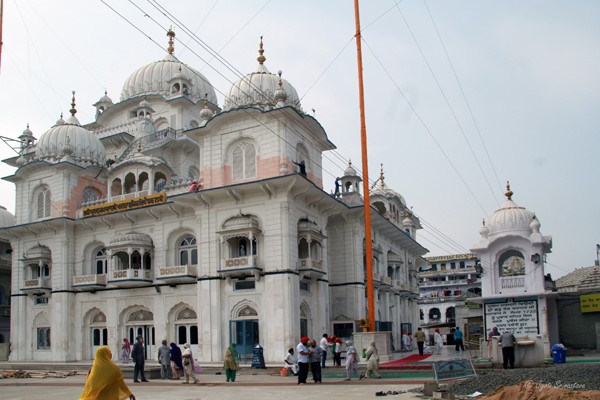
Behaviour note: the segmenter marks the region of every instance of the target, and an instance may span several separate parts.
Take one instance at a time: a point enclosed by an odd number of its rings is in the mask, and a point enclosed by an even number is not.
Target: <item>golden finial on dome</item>
[[[506,188],[505,196],[506,196],[508,200],[511,200],[514,193],[511,191],[509,181],[507,181]]]
[[[266,58],[263,53],[264,53],[263,44],[263,36],[260,37],[259,51],[258,49],[259,55],[257,58],[257,61],[262,65],[266,60]]]
[[[77,111],[75,107],[76,106],[75,101],[75,93],[76,93],[73,89],[72,94],[72,101],[71,105],[72,107],[69,111],[73,117],[77,112]]]
[[[170,27],[167,33],[167,35],[169,38],[167,52],[168,50],[169,55],[172,55],[174,51],[174,37],[176,36],[173,30],[172,31],[172,27]]]
[[[383,163],[381,163],[380,166],[380,185],[382,188],[385,187],[385,183],[384,182],[385,178],[384,174]]]

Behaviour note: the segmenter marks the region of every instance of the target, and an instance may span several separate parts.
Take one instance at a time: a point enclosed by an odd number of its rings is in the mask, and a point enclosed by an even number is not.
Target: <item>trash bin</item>
[[[556,344],[552,346],[552,350],[553,360],[554,364],[565,363],[566,363],[566,348],[561,344]]]

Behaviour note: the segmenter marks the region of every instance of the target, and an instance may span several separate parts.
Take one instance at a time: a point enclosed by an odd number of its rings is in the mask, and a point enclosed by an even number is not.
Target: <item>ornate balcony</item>
[[[167,266],[156,268],[156,275],[155,280],[163,282],[173,284],[179,283],[194,282],[197,280],[197,265],[179,265],[177,266]]]
[[[241,257],[225,258],[221,259],[221,263],[220,268],[218,272],[223,274],[227,277],[238,276],[254,275],[256,279],[259,279],[259,275],[262,268],[259,267],[257,262],[258,260],[257,256],[253,255],[254,256],[245,256]]]
[[[77,289],[80,288],[88,288],[92,289],[97,288],[102,288],[106,286],[107,282],[107,275],[103,274],[95,274],[91,275],[85,275],[77,276],[73,277],[73,282],[72,286]]]
[[[27,294],[36,295],[48,295],[51,291],[51,286],[49,278],[38,278],[34,279],[26,280],[25,279],[24,286],[21,290]]]
[[[138,286],[145,283],[153,283],[153,274],[151,270],[133,269],[126,269],[124,270],[116,270],[110,271],[108,283],[114,286],[123,287],[127,287]]]
[[[323,260],[321,260],[310,258],[302,258],[297,261],[297,269],[300,274],[301,278],[318,278],[326,274],[323,268]]]

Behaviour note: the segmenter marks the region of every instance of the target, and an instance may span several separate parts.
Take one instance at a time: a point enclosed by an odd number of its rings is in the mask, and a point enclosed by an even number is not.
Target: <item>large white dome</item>
[[[16,221],[15,216],[11,213],[4,207],[0,205],[0,228],[2,228],[9,227],[14,225]]]
[[[169,53],[164,59],[144,66],[133,72],[125,82],[122,89],[121,96],[122,101],[134,97],[146,95],[161,95],[166,97],[171,93],[169,81],[174,78],[180,78],[187,79],[191,84],[186,95],[196,102],[204,99],[208,94],[208,101],[217,106],[217,100],[214,89],[208,80],[201,73],[181,62]]]
[[[73,114],[66,122],[57,124],[44,133],[39,139],[36,145],[35,159],[51,162],[70,161],[87,165],[93,165],[102,166],[105,162],[105,148],[98,138],[92,133],[81,126],[77,119]]]
[[[263,109],[270,109],[276,106],[289,106],[293,107],[299,111],[302,111],[299,97],[297,91],[289,82],[277,75],[270,73],[264,64],[266,60],[261,39],[258,58],[259,64],[256,71],[245,76],[234,83],[226,94],[222,110],[226,111],[237,108],[250,107],[257,107]]]
[[[517,205],[512,199],[513,193],[508,185],[506,194],[507,200],[500,209],[496,210],[492,216],[488,220],[486,224],[490,235],[495,233],[511,231],[532,231],[530,226],[535,217],[535,214],[523,207]]]

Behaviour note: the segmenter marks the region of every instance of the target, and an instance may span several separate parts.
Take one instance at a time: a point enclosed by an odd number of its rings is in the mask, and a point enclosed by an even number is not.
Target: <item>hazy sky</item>
[[[430,250],[429,256],[465,252],[478,241],[482,217],[489,217],[504,201],[505,181],[510,179],[514,202],[537,213],[543,234],[553,236],[554,250],[548,257],[547,269],[556,278],[578,267],[593,265],[600,236],[600,177],[597,158],[600,146],[600,1],[368,0],[361,3],[370,181],[377,180],[382,162],[387,185],[402,194],[426,227],[419,232],[419,242]],[[305,112],[314,113],[338,149],[324,156],[325,189],[331,191],[336,176],[341,176],[348,158],[361,170],[354,12],[352,1],[231,0],[159,1],[173,17],[159,13],[153,0],[104,0],[131,22],[125,21],[100,0],[4,0],[3,50],[0,77],[0,135],[17,139],[28,123],[37,138],[54,124],[61,112],[68,113],[72,89],[77,91],[77,115],[82,124],[94,120],[93,104],[106,91],[116,103],[125,80],[135,69],[164,57],[169,24],[177,32],[175,56],[202,72],[214,86],[220,103],[231,84],[243,74],[255,71],[259,36],[264,36],[266,65],[272,73],[282,69],[283,75],[299,92]],[[14,188],[4,180],[0,184],[0,203],[14,213]],[[227,68],[186,33],[186,28],[234,67]],[[0,156],[3,160],[15,153],[1,142]],[[15,170],[3,164],[0,168],[1,176],[11,175]]]

